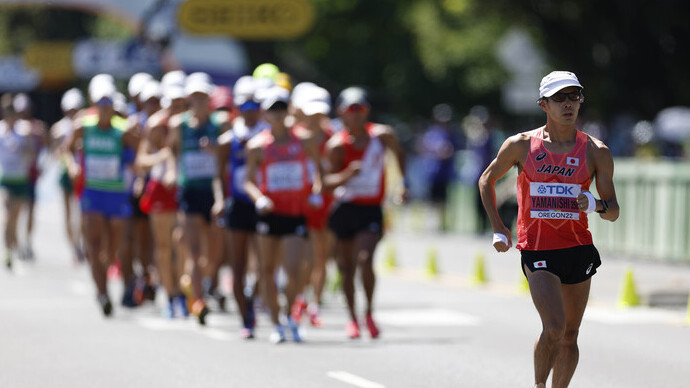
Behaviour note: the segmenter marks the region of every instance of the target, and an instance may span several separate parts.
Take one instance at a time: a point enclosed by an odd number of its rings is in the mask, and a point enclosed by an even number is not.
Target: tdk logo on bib
[[[532,196],[547,196],[570,197],[576,197],[580,192],[580,186],[576,184],[566,184],[556,183],[550,184],[534,182],[530,182],[530,191]]]

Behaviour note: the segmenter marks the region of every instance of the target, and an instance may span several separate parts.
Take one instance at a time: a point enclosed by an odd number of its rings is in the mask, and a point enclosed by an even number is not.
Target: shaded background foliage
[[[571,0],[494,1],[463,0],[312,0],[317,12],[316,23],[309,34],[293,41],[267,42],[245,42],[251,64],[273,61],[293,76],[295,82],[310,80],[324,85],[334,92],[353,84],[363,85],[370,89],[377,109],[390,112],[403,119],[428,117],[431,107],[440,102],[449,102],[460,112],[466,112],[472,105],[483,104],[492,111],[509,117],[501,98],[501,88],[510,76],[496,56],[496,45],[509,29],[517,27],[527,32],[544,54],[547,65],[540,74],[557,68],[575,71],[585,84],[589,113],[606,118],[622,112],[634,112],[638,117],[650,119],[660,110],[670,105],[690,105],[690,78],[685,74],[690,53],[690,24],[686,21],[689,11],[687,3],[680,0],[655,1],[633,0],[624,1],[582,2]],[[0,12],[0,53],[17,52],[31,40],[65,40],[88,36],[124,38],[133,34],[109,19],[75,11],[55,9],[3,8]]]

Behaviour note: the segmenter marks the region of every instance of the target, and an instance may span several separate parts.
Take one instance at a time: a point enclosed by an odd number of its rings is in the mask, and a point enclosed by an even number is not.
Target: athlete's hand
[[[583,212],[586,210],[589,204],[589,201],[587,197],[584,193],[586,191],[582,191],[578,196],[576,200],[578,205],[578,209]]]
[[[500,234],[504,235],[507,239],[507,245],[505,242],[501,241],[494,240],[493,245],[497,252],[505,252],[509,250],[512,245],[512,233],[506,226],[502,226],[494,230],[494,234]]]
[[[256,210],[258,214],[263,215],[271,213],[274,209],[274,205],[270,198],[269,198],[265,196],[261,196],[255,203]]]
[[[349,173],[350,178],[359,174],[362,168],[362,162],[358,160],[349,163],[347,167],[347,170]]]
[[[224,206],[224,202],[222,201],[216,201],[212,207],[212,215],[215,219],[219,219],[223,216]]]
[[[74,180],[78,179],[82,172],[81,166],[78,164],[74,163],[69,166],[68,170],[68,174],[71,179]]]
[[[146,180],[142,177],[138,176],[139,177],[136,177],[133,183],[132,189],[134,196],[138,197],[142,195],[144,191],[145,181]]]
[[[176,173],[174,170],[168,170],[164,175],[162,180],[162,184],[167,188],[171,188],[175,186],[177,182]]]

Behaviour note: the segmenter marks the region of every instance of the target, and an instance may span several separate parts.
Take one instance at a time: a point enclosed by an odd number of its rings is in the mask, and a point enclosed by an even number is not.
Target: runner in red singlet
[[[344,129],[334,135],[327,144],[327,151],[331,172],[324,177],[324,190],[333,190],[336,201],[329,222],[329,227],[336,236],[336,253],[339,269],[343,278],[343,287],[351,320],[346,327],[346,333],[351,339],[360,337],[359,324],[355,310],[355,289],[354,278],[357,266],[360,266],[362,279],[367,301],[365,322],[372,338],[379,337],[379,330],[372,317],[374,291],[376,280],[373,268],[373,256],[375,249],[383,234],[383,224],[382,205],[385,190],[384,167],[386,149],[390,149],[395,155],[398,166],[403,174],[405,169],[403,152],[391,127],[386,125],[372,123],[368,121],[370,106],[364,90],[357,87],[351,87],[342,91],[336,104]],[[400,201],[406,200],[406,188],[402,189]]]
[[[289,98],[289,92],[283,88],[275,86],[266,91],[261,105],[266,121],[271,125],[271,129],[262,132],[250,140],[247,144],[246,178],[244,186],[247,194],[254,201],[259,218],[256,228],[258,236],[259,258],[261,270],[261,289],[264,304],[268,307],[275,330],[270,339],[274,343],[285,342],[285,332],[280,320],[280,311],[275,275],[282,259],[288,279],[285,289],[287,306],[292,306],[297,295],[301,281],[307,230],[304,215],[307,202],[320,196],[321,187],[320,168],[316,172],[310,182],[307,161],[311,160],[318,167],[318,152],[313,143],[299,139],[285,123]],[[287,323],[295,341],[301,341],[298,324],[288,314]]]
[[[576,129],[575,125],[579,110],[584,98],[579,80],[572,72],[554,71],[541,80],[539,105],[547,116],[546,126],[512,136],[506,140],[497,156],[483,174],[479,183],[480,193],[494,231],[494,248],[501,253],[507,251],[511,245],[511,232],[501,221],[496,206],[494,185],[513,165],[518,167],[517,195],[519,207],[517,233],[523,271],[527,277],[533,301],[542,321],[542,332],[536,343],[534,353],[535,387],[544,387],[549,374],[553,368],[553,387],[567,387],[577,366],[579,354],[577,343],[578,332],[588,299],[591,280],[601,262],[588,228],[587,215],[596,210],[604,220],[615,221],[620,213],[613,182],[613,160],[610,152],[604,143]],[[592,178],[596,178],[596,187],[601,199],[595,199],[589,190]]]

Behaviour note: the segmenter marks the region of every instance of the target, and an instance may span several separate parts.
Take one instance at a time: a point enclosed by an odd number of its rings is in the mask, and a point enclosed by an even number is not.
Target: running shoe
[[[183,294],[181,294],[173,298],[173,304],[176,311],[177,309],[177,315],[187,318],[189,315],[188,305],[186,296]]]
[[[351,339],[355,339],[360,338],[360,330],[359,325],[355,320],[348,322],[345,329],[347,336]]]
[[[278,344],[286,342],[286,339],[283,326],[279,324],[277,325],[276,325],[274,330],[270,335],[269,337],[269,341],[274,344]]]
[[[307,313],[309,317],[310,323],[313,327],[321,327],[323,326],[323,322],[319,315],[319,309],[318,305],[314,304],[310,304],[307,308]]]
[[[112,315],[112,311],[113,309],[112,304],[109,298],[106,294],[102,294],[98,296],[98,302],[100,306],[105,317],[109,317]]]
[[[298,343],[303,341],[299,332],[299,323],[295,321],[292,317],[288,316],[287,319],[288,327],[290,330],[293,337],[293,341]]]
[[[124,307],[133,308],[139,305],[136,300],[135,295],[136,285],[136,281],[133,281],[126,285],[122,298],[121,305]]]
[[[291,307],[291,317],[298,323],[300,323],[303,314],[306,310],[307,304],[302,295],[298,295],[295,299]]]
[[[375,339],[379,337],[380,333],[380,331],[374,321],[371,315],[372,314],[367,314],[366,317],[366,325],[372,339]]]
[[[241,329],[240,330],[240,337],[244,339],[253,339],[254,337],[254,331],[252,327],[249,327],[245,326]]]
[[[175,316],[175,312],[174,299],[170,299],[168,303],[163,309],[162,314],[163,318],[169,319],[173,319]]]
[[[206,323],[206,318],[210,311],[206,305],[203,300],[199,299],[194,302],[192,309],[192,314],[196,316],[200,325],[204,326]]]

